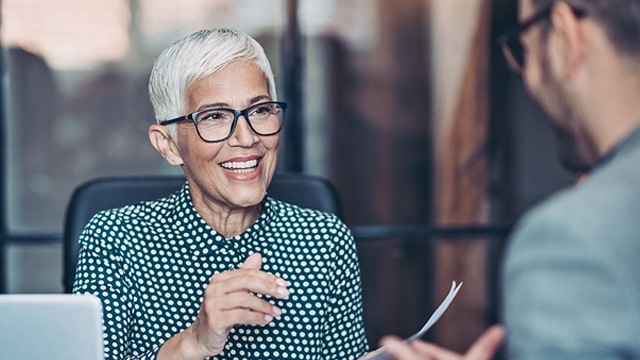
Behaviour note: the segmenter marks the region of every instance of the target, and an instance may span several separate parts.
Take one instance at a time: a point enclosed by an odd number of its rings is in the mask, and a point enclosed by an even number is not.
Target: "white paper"
[[[463,284],[461,283],[457,285],[455,281],[453,281],[450,291],[442,302],[419,331],[405,339],[405,342],[409,342],[422,337],[426,332],[430,328],[437,322],[450,305],[454,299]],[[381,349],[373,353],[371,357],[365,355],[362,359],[371,360],[389,360],[393,359],[389,355]]]

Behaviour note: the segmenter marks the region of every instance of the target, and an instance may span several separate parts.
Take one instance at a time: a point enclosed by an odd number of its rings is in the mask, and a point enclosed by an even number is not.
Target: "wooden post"
[[[466,45],[449,50],[451,55],[462,57],[461,67],[453,68],[451,62],[445,61],[435,62],[442,68],[435,68],[433,72],[459,79],[459,86],[452,99],[434,99],[435,103],[450,104],[450,108],[444,108],[436,115],[435,187],[435,221],[440,226],[466,225],[487,223],[488,217],[488,169],[487,150],[489,115],[489,44],[491,0],[440,0],[434,3],[434,14],[438,15],[437,6],[449,7],[451,17],[450,21],[442,20],[435,23],[434,36],[443,33],[458,39],[467,38]],[[486,246],[482,239],[471,239],[467,241],[447,241],[443,239],[437,246],[436,300],[443,299],[453,280],[465,283],[452,306],[441,320],[436,329],[437,341],[441,344],[459,351],[465,350],[485,327],[486,285]],[[444,78],[439,84],[436,80],[434,96],[440,93],[438,86],[447,82]],[[466,19],[473,25],[466,28],[460,25]],[[440,49],[431,49],[437,55]],[[440,43],[446,42],[446,37]]]

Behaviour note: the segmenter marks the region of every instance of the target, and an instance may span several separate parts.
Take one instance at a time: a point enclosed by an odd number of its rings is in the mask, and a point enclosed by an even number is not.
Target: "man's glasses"
[[[285,116],[287,105],[285,102],[264,102],[253,105],[243,110],[235,110],[227,108],[215,108],[207,109],[178,117],[173,119],[161,121],[159,125],[168,125],[182,121],[190,120],[194,123],[196,131],[202,140],[211,143],[221,142],[231,137],[235,130],[239,117],[243,115],[252,131],[261,136],[268,136],[277,134],[283,129],[285,122]]]
[[[537,23],[550,17],[554,4],[551,4],[529,18],[515,27],[501,35],[498,39],[507,62],[513,71],[518,74],[522,73],[525,61],[525,50],[520,39],[523,33]],[[571,8],[576,17],[580,18],[586,15],[586,11],[583,9],[572,7]]]

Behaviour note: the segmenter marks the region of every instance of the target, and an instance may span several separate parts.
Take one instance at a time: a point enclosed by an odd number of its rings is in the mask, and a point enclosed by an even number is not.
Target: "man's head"
[[[628,55],[634,57],[640,57],[640,1],[636,0],[564,0],[564,2],[575,9],[580,9],[587,16],[601,26],[614,47],[619,51],[621,55]],[[558,0],[522,0],[523,4],[529,2],[534,9],[539,10],[550,7],[559,2]],[[542,26],[548,28],[549,23],[547,22],[542,24]]]
[[[559,141],[560,154],[563,161],[571,170],[584,171],[592,167],[603,155],[604,143],[594,121],[604,111],[599,90],[613,87],[606,75],[619,76],[623,73],[634,74],[640,66],[640,0],[520,0],[519,18],[522,25],[511,39],[511,46],[516,56],[519,44],[523,53],[513,58],[520,60],[522,77],[528,90],[550,116],[552,125]]]

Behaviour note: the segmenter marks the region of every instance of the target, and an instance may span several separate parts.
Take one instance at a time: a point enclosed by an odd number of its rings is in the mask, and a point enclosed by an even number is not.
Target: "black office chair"
[[[65,293],[71,293],[79,251],[78,239],[82,231],[93,215],[102,210],[124,206],[146,200],[152,200],[164,197],[179,189],[186,180],[181,176],[156,176],[152,177],[110,177],[91,180],[81,185],[73,192],[67,208],[63,233],[63,284]],[[273,198],[297,205],[302,207],[315,209],[331,213],[341,217],[341,205],[335,188],[328,180],[317,176],[295,173],[276,173],[268,189],[268,195]]]

